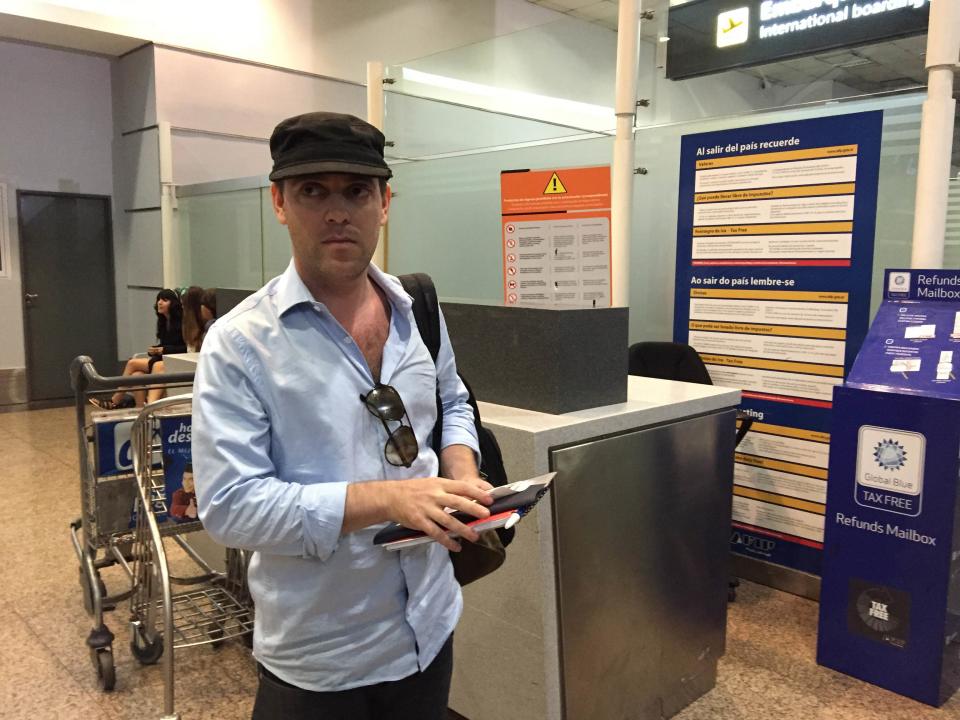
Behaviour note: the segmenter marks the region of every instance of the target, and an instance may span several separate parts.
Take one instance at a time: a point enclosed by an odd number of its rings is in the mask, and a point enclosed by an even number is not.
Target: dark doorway
[[[70,361],[78,355],[90,355],[97,368],[105,368],[110,375],[117,362],[116,323],[110,197],[26,191],[17,191],[22,283],[24,295],[24,318],[28,396],[31,402],[68,397],[72,395],[68,373]]]

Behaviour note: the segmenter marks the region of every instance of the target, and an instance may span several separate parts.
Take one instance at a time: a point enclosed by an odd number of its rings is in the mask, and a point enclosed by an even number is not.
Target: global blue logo
[[[876,444],[873,454],[878,465],[883,469],[892,471],[902,468],[906,464],[907,456],[905,448],[897,441],[890,439],[885,439]]]

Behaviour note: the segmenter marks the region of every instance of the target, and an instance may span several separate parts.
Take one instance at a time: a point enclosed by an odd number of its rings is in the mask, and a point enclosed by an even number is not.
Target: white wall
[[[555,12],[521,0],[200,0],[55,0],[49,2],[20,1],[0,4],[0,12],[116,34],[359,82],[364,81],[366,60],[380,60],[393,64],[510,33],[558,18]]]
[[[8,184],[8,201],[11,259],[11,276],[0,280],[0,369],[25,367],[25,355],[22,316],[22,300],[16,210],[17,189],[111,195],[113,191],[111,157],[112,126],[110,62],[103,58],[0,41],[0,182]]]
[[[271,166],[268,139],[275,125],[285,117],[316,110],[329,110],[365,116],[365,87],[276,68],[264,67],[157,46],[153,51],[156,83],[156,118],[172,125],[173,181],[179,185],[267,174]]]

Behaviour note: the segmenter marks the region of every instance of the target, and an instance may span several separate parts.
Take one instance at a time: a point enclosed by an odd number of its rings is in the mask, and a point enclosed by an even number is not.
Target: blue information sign
[[[715,384],[742,389],[744,410],[755,418],[754,427],[737,450],[732,548],[737,553],[819,575],[828,470],[832,392],[848,373],[867,329],[870,296],[882,112],[869,112],[684,136],[681,146],[674,339],[697,348]]]

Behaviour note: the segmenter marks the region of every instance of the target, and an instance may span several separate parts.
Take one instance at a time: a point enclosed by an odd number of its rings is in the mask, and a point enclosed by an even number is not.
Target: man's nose
[[[340,193],[332,193],[328,198],[325,216],[328,222],[346,222],[349,218],[349,210],[347,202],[344,196]]]

